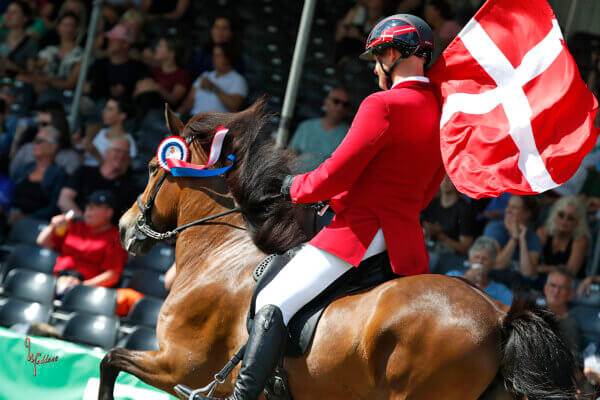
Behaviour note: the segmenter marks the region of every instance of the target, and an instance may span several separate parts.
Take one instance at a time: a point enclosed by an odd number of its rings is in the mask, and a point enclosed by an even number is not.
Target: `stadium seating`
[[[9,327],[18,323],[32,323],[41,322],[48,323],[50,316],[50,306],[35,302],[29,302],[13,298],[7,298],[5,299],[0,299],[0,326]]]
[[[65,293],[59,308],[61,311],[74,312],[82,312],[94,314],[98,314],[108,316],[113,316],[115,312],[117,296],[116,290],[99,287],[86,286],[82,285],[78,285],[73,287]]]
[[[155,327],[157,323],[158,315],[163,302],[162,300],[150,297],[144,297],[135,303],[135,304],[127,317],[122,320],[122,323],[126,325],[143,325],[151,327]]]
[[[17,220],[14,224],[9,232],[7,239],[7,244],[22,243],[36,244],[37,235],[48,225],[48,222],[42,220],[26,217]]]
[[[129,334],[124,337],[119,341],[117,346],[132,350],[159,350],[158,342],[156,337],[155,330],[152,328],[138,326]]]
[[[577,320],[584,333],[584,336],[587,342],[596,341],[600,341],[600,307],[598,306],[579,305],[572,308],[569,313],[574,316]]]
[[[93,346],[99,346],[108,349],[112,348],[115,343],[117,335],[118,321],[116,318],[99,315],[84,314],[80,313],[75,313],[69,319],[66,324],[62,333],[63,339],[84,345]]]
[[[165,273],[175,260],[175,248],[158,242],[147,255],[133,257],[129,263],[128,262],[130,268],[143,268],[163,273]]]
[[[25,300],[51,305],[54,295],[54,289],[56,278],[52,275],[46,274],[39,272],[20,269],[13,269],[8,274],[2,286],[2,290],[1,295],[7,297],[16,297]]]
[[[4,278],[9,271],[15,268],[27,269],[50,274],[52,273],[58,254],[50,249],[38,246],[34,244],[18,243],[13,246],[12,250],[2,264],[0,268],[0,282]]]
[[[139,269],[134,272],[129,283],[129,287],[142,293],[148,296],[164,299],[169,294],[164,287],[164,274],[146,269]]]

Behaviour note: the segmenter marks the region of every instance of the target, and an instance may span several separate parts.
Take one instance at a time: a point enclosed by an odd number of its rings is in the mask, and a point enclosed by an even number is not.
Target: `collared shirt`
[[[403,82],[410,81],[417,81],[421,82],[428,83],[430,82],[429,78],[428,78],[424,76],[409,76],[411,77],[406,77],[401,79],[393,84],[392,87],[393,88]]]

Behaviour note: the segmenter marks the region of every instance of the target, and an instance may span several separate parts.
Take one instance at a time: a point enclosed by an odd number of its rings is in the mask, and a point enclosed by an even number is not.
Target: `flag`
[[[598,103],[581,78],[576,64],[568,50],[557,20],[546,0],[488,0],[446,49],[427,75],[439,88],[443,103],[440,127],[441,151],[447,173],[459,191],[471,197],[497,196],[505,192],[520,194],[535,194],[554,188],[567,181],[576,171],[585,155],[595,146],[599,131],[593,126]]]

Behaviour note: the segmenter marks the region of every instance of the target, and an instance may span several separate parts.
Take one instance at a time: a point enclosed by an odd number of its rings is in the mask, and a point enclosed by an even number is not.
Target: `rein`
[[[172,230],[165,232],[158,232],[155,228],[151,218],[151,212],[156,198],[160,189],[167,177],[166,171],[159,180],[154,190],[148,199],[147,203],[144,205],[141,199],[141,193],[137,198],[137,204],[141,213],[140,216],[136,222],[136,227],[139,232],[153,239],[161,241],[172,238],[185,229],[193,226],[200,225],[218,218],[240,211],[238,207],[207,217],[179,226]],[[186,141],[189,145],[196,137],[195,135],[187,138]]]

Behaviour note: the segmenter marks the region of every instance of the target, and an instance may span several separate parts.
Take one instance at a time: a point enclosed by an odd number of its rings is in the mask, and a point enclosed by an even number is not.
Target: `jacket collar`
[[[429,78],[428,78],[424,76],[411,76],[402,79],[393,84],[392,89],[402,83],[409,81],[416,81],[420,82],[429,83],[430,82]]]

